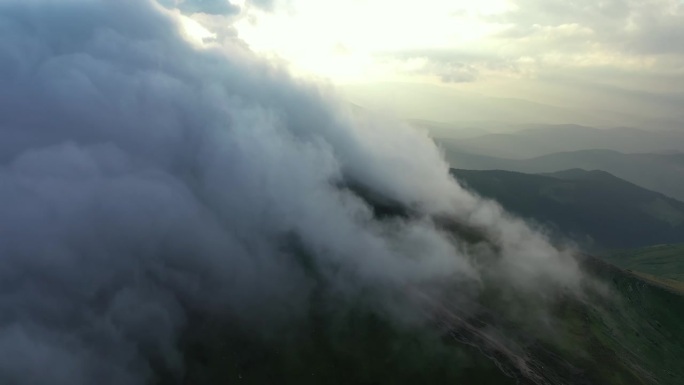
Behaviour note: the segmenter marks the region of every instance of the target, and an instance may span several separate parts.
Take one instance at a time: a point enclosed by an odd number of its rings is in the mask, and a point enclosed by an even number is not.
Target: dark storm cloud
[[[291,322],[303,314],[315,280],[286,245],[294,238],[312,257],[320,276],[342,296],[354,297],[359,293],[397,291],[446,281],[480,283],[486,273],[499,278],[497,282],[525,292],[578,284],[579,276],[574,263],[522,223],[505,215],[498,206],[471,196],[452,181],[439,151],[427,137],[399,123],[351,116],[328,90],[293,79],[283,70],[255,56],[240,44],[198,48],[183,39],[176,14],[149,0],[7,0],[0,3],[0,382],[10,384],[141,384],[152,378],[152,367],[180,374],[183,360],[176,344],[192,313],[210,317],[232,317],[260,332],[281,322]],[[457,216],[464,222],[484,230],[501,248],[501,260],[485,273],[456,239],[439,230],[429,215]],[[366,202],[339,185],[350,181],[422,214],[415,219],[389,223],[376,220]],[[410,303],[382,298],[382,306],[410,309]]]

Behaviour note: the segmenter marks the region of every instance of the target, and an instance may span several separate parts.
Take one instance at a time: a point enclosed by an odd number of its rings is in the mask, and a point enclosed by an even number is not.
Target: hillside
[[[626,154],[614,151],[604,150],[588,150],[557,153],[529,159],[506,159],[447,150],[445,154],[448,161],[455,168],[477,170],[503,170],[530,173],[547,173],[576,168],[605,171],[644,188],[658,192],[684,202],[684,154],[680,153],[670,154]]]
[[[490,284],[469,303],[458,303],[407,288],[403,294],[408,301],[417,294],[432,320],[430,324],[407,327],[378,316],[371,301],[324,301],[328,287],[320,282],[314,264],[309,272],[319,288],[308,300],[308,316],[299,327],[280,331],[288,337],[283,340],[259,334],[234,324],[218,324],[206,319],[191,320],[195,326],[182,341],[187,374],[183,384],[225,383],[237,380],[245,384],[372,384],[459,383],[491,385],[678,385],[684,374],[679,358],[684,355],[684,330],[680,321],[684,314],[684,298],[665,287],[591,257],[578,255],[578,260],[586,276],[585,295],[581,298],[561,292],[548,299],[543,292],[520,295]],[[465,248],[496,247],[496,241],[473,229],[455,226],[447,220],[435,223],[462,241]],[[406,219],[410,211],[398,204],[366,191],[357,191],[383,220]],[[467,286],[453,285],[455,291],[469,290]]]
[[[665,288],[590,257],[583,257],[582,263],[587,274],[601,280],[603,295],[593,291],[582,301],[570,297],[557,299],[542,323],[534,299],[519,297],[498,297],[503,293],[483,293],[477,304],[447,309],[437,302],[433,328],[401,328],[376,315],[363,304],[321,303],[312,297],[310,315],[304,329],[286,330],[289,342],[276,344],[267,336],[254,335],[235,326],[201,322],[184,340],[185,362],[188,372],[184,383],[223,383],[237,380],[246,384],[282,383],[287,384],[372,384],[463,383],[490,385],[678,385],[684,374],[680,359],[684,354],[684,329],[680,321],[684,315],[684,298]],[[529,309],[522,313],[511,309]]]
[[[680,282],[684,282],[684,244],[658,244],[660,245],[651,246],[634,250],[620,250],[605,254],[603,257],[612,263],[623,268],[640,272],[648,275],[670,280],[675,280]]]
[[[489,285],[469,303],[456,303],[408,288],[403,294],[408,300],[417,294],[433,322],[428,325],[402,326],[376,314],[372,301],[324,301],[328,287],[319,283],[317,293],[308,299],[309,312],[301,327],[281,330],[285,340],[259,334],[233,324],[218,324],[206,319],[191,320],[195,326],[183,341],[184,364],[188,372],[183,384],[238,382],[248,384],[282,383],[287,384],[372,384],[459,383],[493,385],[678,385],[684,374],[680,359],[684,354],[684,329],[680,322],[684,314],[684,298],[665,287],[591,257],[578,255],[578,260],[586,276],[585,295],[580,298],[569,293],[558,292],[551,298],[541,291],[519,295],[496,285]],[[440,224],[443,231],[451,232],[466,248],[496,246],[496,241],[473,229],[450,225]],[[360,194],[385,220],[404,219],[411,212],[385,199],[378,208],[378,195]],[[468,286],[454,285],[454,291],[468,290]],[[317,277],[315,264],[310,272]]]
[[[451,171],[461,183],[478,194],[497,201],[509,211],[549,228],[554,234],[570,238],[588,250],[628,248],[664,243],[684,242],[684,203],[655,192],[647,190],[605,172],[574,169],[547,175],[537,175],[503,171],[476,171],[455,169]]]

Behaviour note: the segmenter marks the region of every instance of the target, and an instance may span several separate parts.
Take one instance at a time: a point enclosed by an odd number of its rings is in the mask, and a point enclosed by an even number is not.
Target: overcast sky
[[[485,0],[478,1],[448,0],[397,1],[383,0],[282,0],[247,2],[243,0],[205,0],[203,10],[196,6],[185,10],[211,31],[221,25],[219,16],[210,17],[197,12],[223,13],[239,19],[231,31],[255,50],[284,59],[298,72],[324,77],[348,90],[371,85],[381,90],[390,82],[393,95],[398,83],[409,83],[406,93],[417,94],[415,102],[428,103],[433,99],[476,94],[494,97],[518,98],[584,111],[593,110],[594,117],[606,113],[606,124],[640,124],[675,128],[684,120],[683,68],[684,58],[684,5],[681,0]],[[421,117],[456,121],[458,116],[442,116],[434,108]],[[415,90],[416,83],[420,89],[431,86],[430,96]],[[378,90],[377,97],[386,96]]]

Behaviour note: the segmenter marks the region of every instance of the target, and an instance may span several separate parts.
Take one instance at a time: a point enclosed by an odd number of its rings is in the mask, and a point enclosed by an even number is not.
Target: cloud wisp
[[[447,165],[430,139],[400,123],[352,114],[329,89],[292,78],[286,71],[254,55],[241,44],[199,47],[183,39],[178,13],[149,0],[8,0],[0,2],[0,358],[0,382],[35,384],[141,384],[153,379],[161,369],[181,376],[184,356],[177,343],[195,316],[228,318],[260,333],[297,320],[306,312],[310,295],[322,281],[335,296],[351,301],[374,292],[381,312],[415,320],[420,301],[407,301],[409,290],[437,293],[445,286],[461,285],[460,304],[476,301],[476,293],[491,283],[544,300],[558,291],[580,286],[581,275],[568,253],[555,249],[540,235],[492,204],[471,195],[450,178]],[[384,217],[376,212],[381,200],[405,209],[409,214]],[[489,242],[476,242],[454,229],[475,229]]]

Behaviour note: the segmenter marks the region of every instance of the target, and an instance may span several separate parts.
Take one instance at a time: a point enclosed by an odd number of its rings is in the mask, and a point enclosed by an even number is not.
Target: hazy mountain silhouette
[[[357,83],[339,86],[349,101],[377,111],[390,111],[397,116],[407,119],[427,119],[450,123],[460,123],[489,121],[503,126],[523,124],[527,125],[540,122],[551,124],[563,124],[569,122],[590,126],[608,127],[629,126],[645,127],[661,129],[677,129],[682,126],[681,117],[651,117],[621,108],[617,111],[603,108],[579,108],[554,104],[549,101],[541,101],[518,98],[489,96],[481,93],[459,90],[452,87],[446,87],[423,83],[389,81],[385,82]],[[494,132],[501,131],[495,128]]]
[[[684,151],[684,131],[648,131],[632,128],[600,129],[576,125],[537,125],[512,133],[500,133],[483,135],[474,137],[456,138],[440,137],[438,132],[433,133],[437,141],[448,151],[466,152],[474,154],[515,159],[524,159],[562,152],[596,149],[603,149],[617,151],[625,153],[656,153]]]

